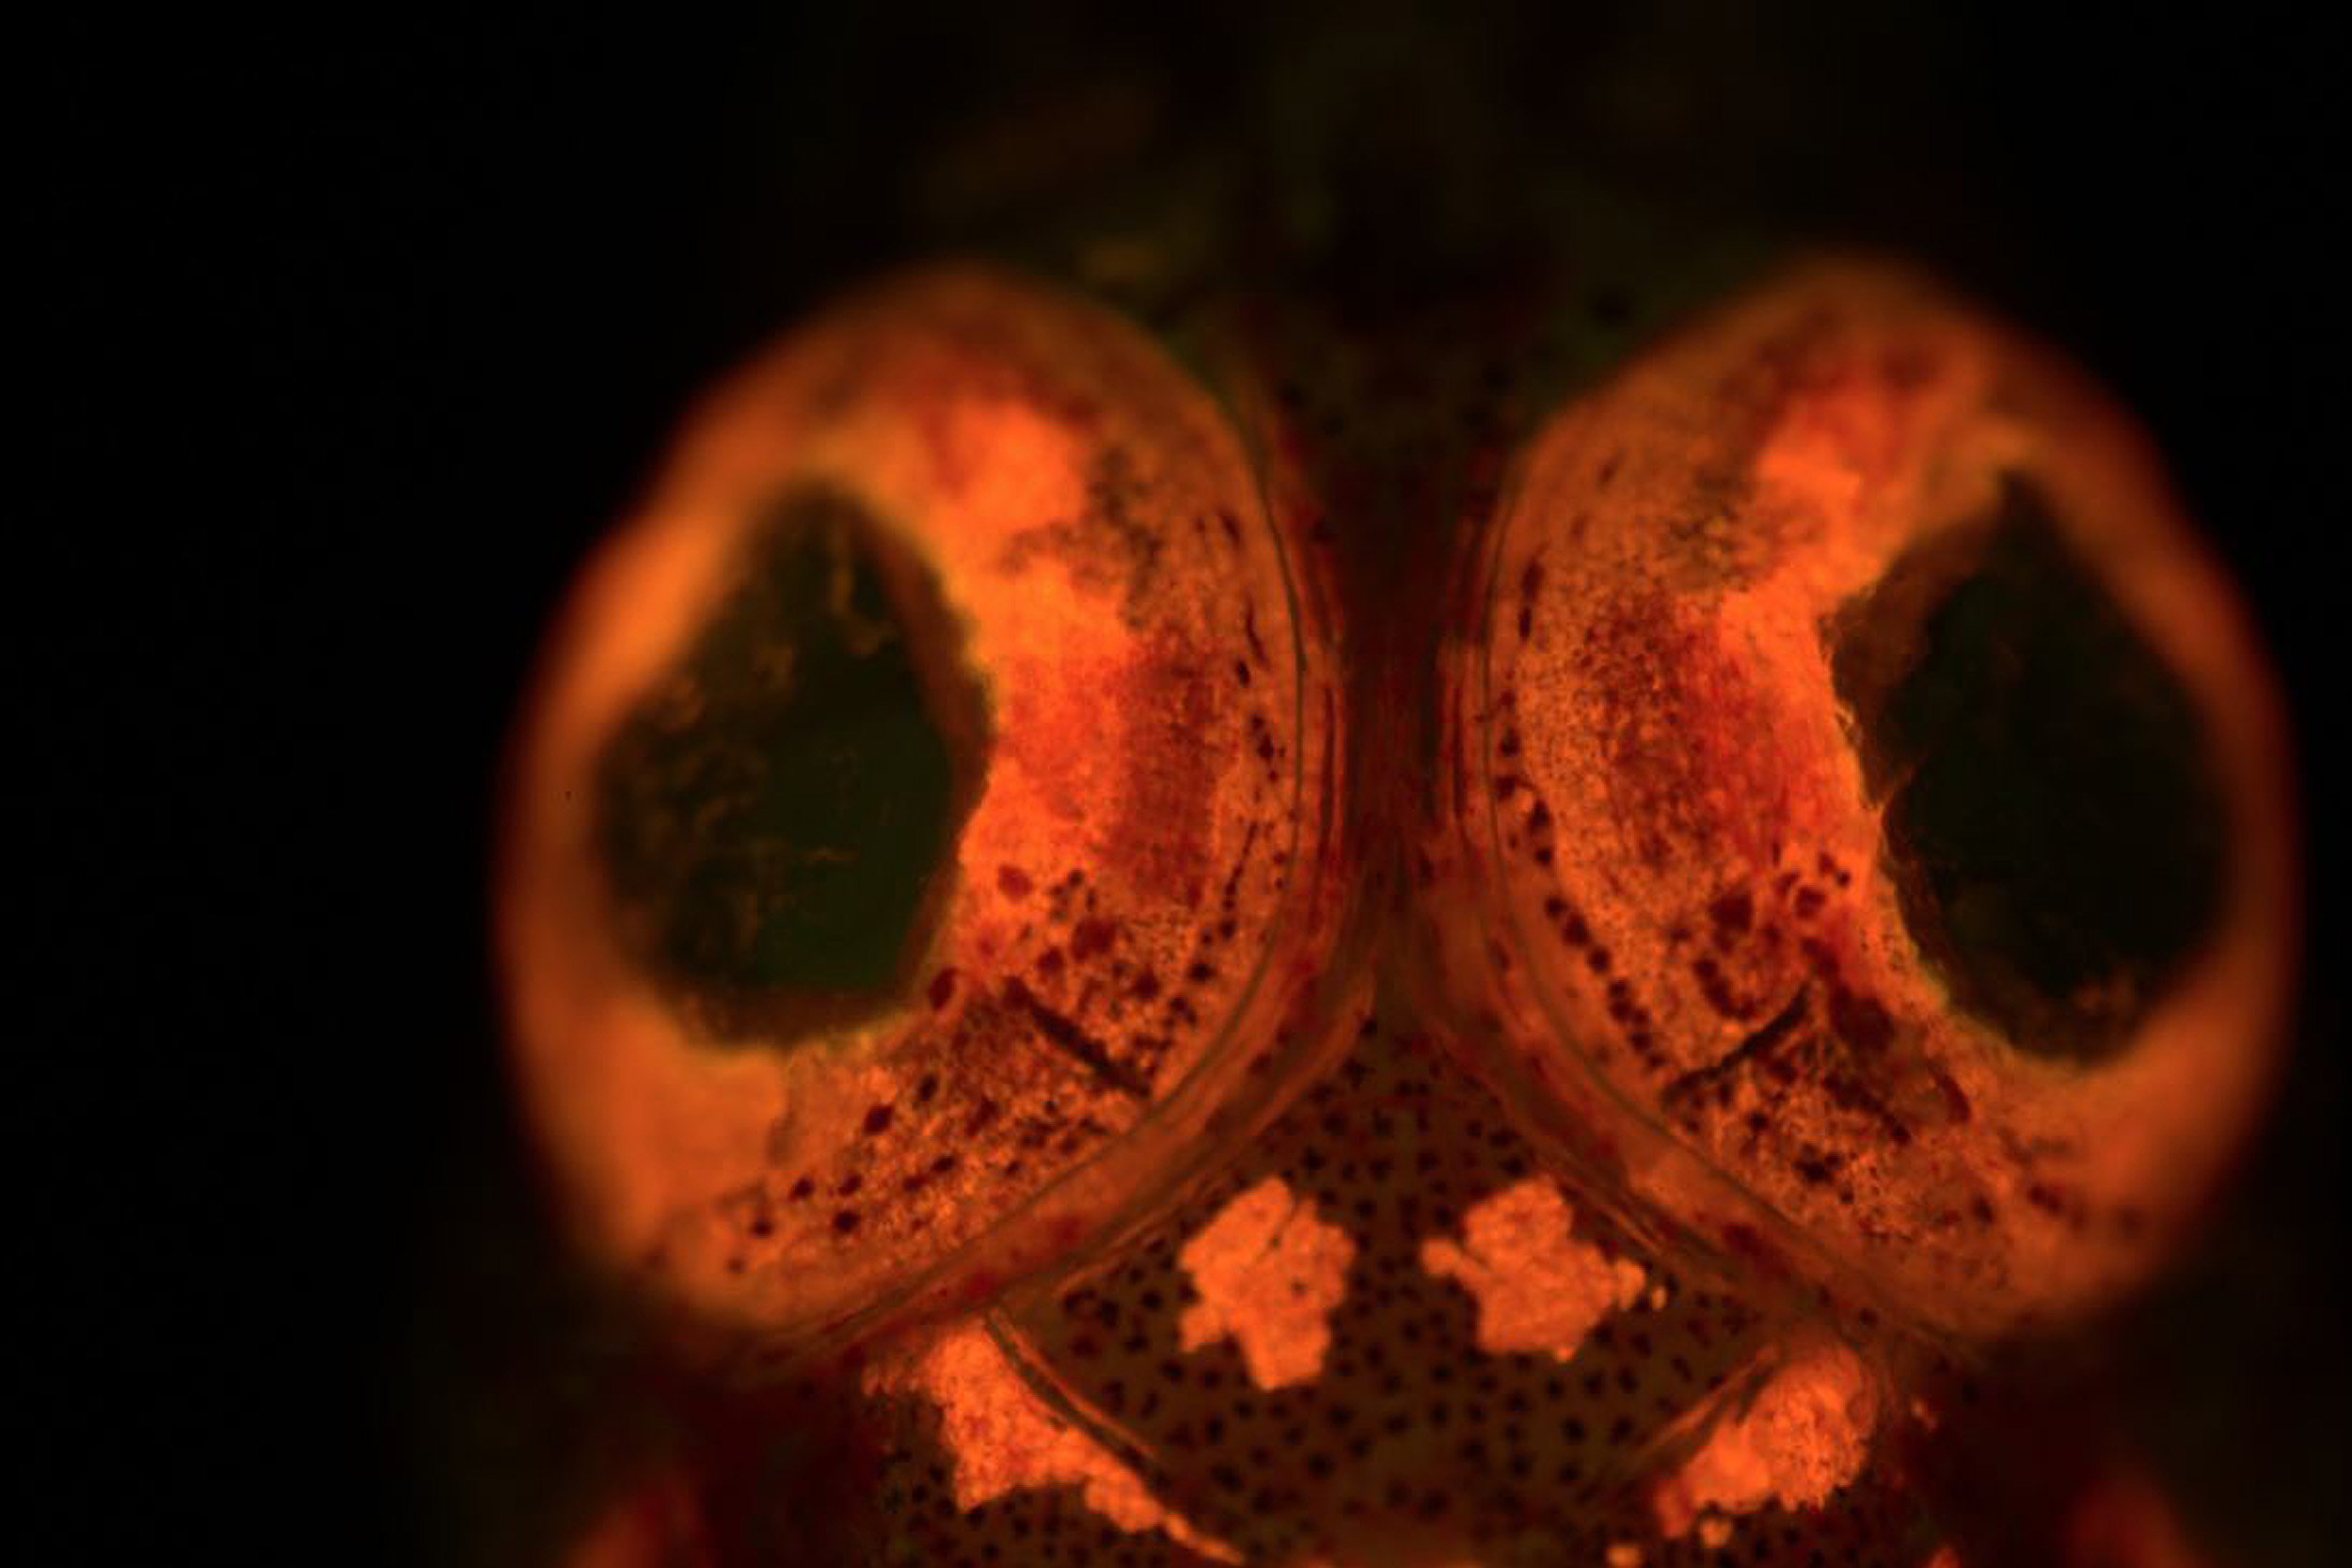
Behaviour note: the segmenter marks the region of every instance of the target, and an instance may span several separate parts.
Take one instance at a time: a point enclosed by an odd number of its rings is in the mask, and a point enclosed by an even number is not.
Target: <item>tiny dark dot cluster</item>
[[[1155,1497],[1208,1537],[1232,1544],[1248,1563],[1353,1558],[1350,1543],[1429,1539],[1470,1556],[1506,1552],[1532,1533],[1559,1542],[1570,1560],[1596,1560],[1615,1541],[1642,1544],[1645,1562],[1876,1563],[1878,1545],[1905,1540],[1907,1497],[1883,1497],[1866,1481],[1820,1511],[1743,1517],[1723,1553],[1659,1540],[1645,1498],[1654,1467],[1644,1449],[1756,1354],[1774,1325],[1735,1296],[1689,1285],[1569,1189],[1580,1239],[1641,1263],[1669,1292],[1662,1307],[1641,1306],[1605,1320],[1568,1363],[1537,1354],[1488,1354],[1477,1346],[1477,1304],[1459,1285],[1426,1274],[1419,1251],[1431,1236],[1460,1240],[1465,1211],[1535,1171],[1534,1154],[1497,1102],[1423,1037],[1395,1037],[1368,1023],[1348,1056],[1211,1182],[1111,1263],[1007,1321],[1129,1458]],[[1178,1319],[1196,1298],[1178,1256],[1234,1196],[1276,1176],[1324,1222],[1343,1227],[1357,1246],[1321,1375],[1310,1384],[1260,1390],[1230,1339],[1184,1352]],[[1195,1563],[1207,1560],[1155,1531],[1127,1535],[1092,1515],[1074,1488],[1025,1491],[962,1513],[940,1483],[948,1473],[916,1411],[886,1506],[895,1563]]]

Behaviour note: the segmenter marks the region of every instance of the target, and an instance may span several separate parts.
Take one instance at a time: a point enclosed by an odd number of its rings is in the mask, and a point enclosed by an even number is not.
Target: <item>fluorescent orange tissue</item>
[[[1235,1020],[1281,1006],[1315,940],[1313,863],[1329,765],[1328,705],[1249,467],[1216,408],[1170,358],[1111,315],[987,271],[943,268],[869,290],[795,332],[721,388],[690,418],[644,503],[586,567],[556,631],[519,735],[499,904],[517,1073],[575,1227],[592,1256],[696,1316],[815,1338],[925,1289],[949,1296],[1064,1249],[1185,1146],[1229,1084]]]
[[[1840,260],[1812,263],[1695,319],[1550,420],[1526,450],[1493,531],[1489,612],[1463,679],[1489,725],[1464,795],[1492,857],[1491,897],[1527,960],[1536,1053],[1586,1070],[1601,1100],[1698,1156],[1827,1255],[1830,1267],[1933,1326],[1972,1335],[2073,1314],[2149,1275],[2208,1196],[2273,1080],[2296,939],[2293,809],[2280,704],[2233,591],[2192,533],[2129,420],[2055,357],[1898,268]],[[1734,1211],[1661,1174],[1651,1196],[1711,1229]]]

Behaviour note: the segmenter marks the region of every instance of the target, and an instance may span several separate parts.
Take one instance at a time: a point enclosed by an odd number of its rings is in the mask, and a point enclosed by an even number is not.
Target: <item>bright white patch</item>
[[[926,1395],[940,1412],[943,1443],[952,1456],[955,1502],[967,1512],[1017,1489],[1077,1484],[1086,1506],[1129,1533],[1156,1528],[1202,1556],[1232,1563],[1241,1560],[1232,1547],[1203,1535],[1154,1498],[1136,1475],[1104,1448],[1057,1416],[1030,1389],[986,1330],[975,1323],[951,1330],[911,1365],[884,1368],[870,1380],[881,1388],[910,1387]]]
[[[1345,1296],[1345,1272],[1356,1251],[1344,1230],[1316,1218],[1311,1203],[1299,1202],[1281,1180],[1271,1177],[1240,1195],[1184,1247],[1178,1258],[1201,1300],[1185,1308],[1178,1323],[1182,1347],[1190,1352],[1230,1336],[1237,1341],[1252,1381],[1263,1390],[1311,1381],[1317,1377],[1330,1339],[1327,1317]]]
[[[1479,1305],[1478,1344],[1489,1354],[1541,1352],[1563,1361],[1572,1358],[1591,1330],[1611,1311],[1630,1307],[1642,1295],[1648,1280],[1642,1268],[1629,1260],[1609,1259],[1600,1249],[1571,1235],[1573,1210],[1549,1180],[1532,1176],[1473,1205],[1465,1215],[1465,1243],[1436,1237],[1422,1243],[1421,1265],[1433,1276],[1456,1280],[1473,1294]]]
[[[1799,1351],[1766,1382],[1747,1409],[1719,1420],[1698,1451],[1656,1487],[1651,1499],[1662,1532],[1672,1538],[1687,1533],[1703,1511],[1711,1508],[1731,1513],[1747,1513],[1772,1501],[1790,1509],[1818,1507],[1860,1474],[1877,1421],[1879,1402],[1876,1384],[1860,1357],[1847,1346],[1830,1340]]]

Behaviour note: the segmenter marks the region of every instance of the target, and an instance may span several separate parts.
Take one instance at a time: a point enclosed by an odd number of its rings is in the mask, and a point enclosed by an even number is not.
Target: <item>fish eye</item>
[[[2200,545],[2130,419],[2058,357],[1906,270],[1842,257],[1804,263],[1690,323],[1552,417],[1524,448],[1490,533],[1483,624],[1451,671],[1461,761],[1454,808],[1502,958],[1479,974],[1517,1000],[1509,1052],[1604,1127],[1679,1151],[1732,1188],[1654,1173],[1647,1196],[1705,1228],[1740,1233],[1757,1212],[1801,1255],[1933,1327],[1972,1336],[2079,1313],[2149,1275],[2180,1239],[2249,1131],[2277,1066],[2296,935],[2293,806],[2280,698],[2233,589]]]
[[[815,1338],[909,1301],[979,1290],[1072,1244],[1188,1151],[1313,973],[1331,899],[1327,834],[1335,717],[1325,657],[1240,444],[1215,402],[1173,360],[1110,314],[996,272],[952,266],[884,282],[788,334],[691,413],[643,502],[582,571],[518,722],[498,904],[516,1070],[538,1138],[589,1255],[693,1314],[731,1327]]]

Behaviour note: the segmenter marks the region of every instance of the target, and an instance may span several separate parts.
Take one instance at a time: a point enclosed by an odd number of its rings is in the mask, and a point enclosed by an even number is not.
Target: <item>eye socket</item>
[[[1207,395],[1141,335],[1105,313],[990,272],[953,268],[907,277],[844,304],[782,341],[693,413],[642,508],[603,545],[573,591],[520,720],[498,901],[515,1063],[525,1103],[580,1234],[594,1255],[709,1319],[777,1334],[836,1329],[923,1291],[954,1293],[1066,1248],[1183,1155],[1313,970],[1331,901],[1326,834],[1334,709],[1318,631],[1295,611],[1284,552],[1235,436]]]
[[[1555,1083],[1590,1086],[1609,1117],[1681,1146],[1786,1221],[1802,1246],[1939,1327],[1975,1333],[2081,1309],[2146,1275],[2176,1242],[2248,1131],[2274,1071],[2296,931],[2296,857],[2282,718],[2270,676],[2229,585],[2199,546],[2128,418],[2052,356],[1899,270],[1840,260],[1808,264],[1687,326],[1549,422],[1524,451],[1493,529],[1485,624],[1451,673],[1456,708],[1485,729],[1464,742],[1454,806],[1481,860],[1519,1048]],[[1645,1175],[1651,1198],[1726,1233],[1748,1234],[1708,1185],[1661,1174]]]

